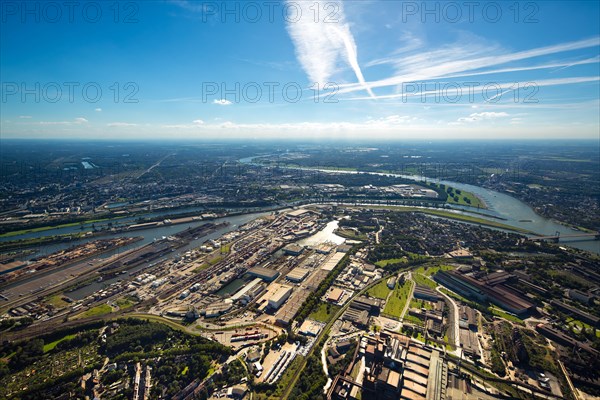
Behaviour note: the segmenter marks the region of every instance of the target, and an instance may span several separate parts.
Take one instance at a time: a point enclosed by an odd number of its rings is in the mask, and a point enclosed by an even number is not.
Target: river
[[[188,223],[162,226],[147,229],[103,234],[87,238],[83,238],[67,242],[60,242],[35,246],[37,252],[22,259],[29,259],[53,253],[67,248],[94,240],[110,238],[117,236],[122,237],[143,237],[143,240],[120,248],[112,252],[103,254],[102,257],[107,257],[113,255],[118,251],[122,251],[149,243],[155,239],[172,235],[190,227],[195,227],[210,222],[218,223],[223,222],[228,222],[233,226],[242,225],[259,216],[269,212],[271,208],[265,208],[257,211],[239,215],[209,220],[196,221]],[[26,233],[18,235],[0,238],[0,242],[14,240],[66,234],[92,230],[92,223],[87,223],[82,225],[53,228],[48,230]],[[166,210],[144,214],[143,218],[156,218],[171,215],[177,212],[182,213],[198,212],[199,214],[208,211],[203,207],[191,207],[175,210]],[[112,220],[112,223],[122,225],[134,223],[139,216],[131,216],[120,219]],[[98,229],[108,229],[109,220],[93,224]],[[212,234],[206,237],[202,241],[218,237],[232,229],[226,226],[225,231],[221,230],[216,231],[221,233],[213,237]]]
[[[335,220],[329,222],[323,229],[311,236],[301,240],[297,243],[302,246],[315,246],[322,243],[327,242],[331,242],[339,245],[345,242],[344,238],[339,236],[334,233],[339,225],[339,221]]]
[[[460,190],[471,192],[480,197],[487,204],[488,210],[476,209],[469,207],[450,205],[454,209],[468,213],[469,211],[478,212],[475,216],[498,222],[497,218],[501,218],[503,224],[525,229],[540,235],[553,235],[558,231],[561,235],[578,234],[583,232],[571,228],[539,215],[528,205],[520,200],[504,193],[473,185],[444,180],[437,180],[425,177],[410,175],[362,171],[356,171],[306,168],[302,167],[287,166],[282,168],[297,169],[309,171],[333,172],[343,174],[365,174],[396,177],[418,181],[426,180],[451,186]],[[589,240],[570,240],[560,241],[564,245],[600,254],[600,241]],[[257,165],[253,160],[265,156],[256,156],[240,159],[240,162]]]

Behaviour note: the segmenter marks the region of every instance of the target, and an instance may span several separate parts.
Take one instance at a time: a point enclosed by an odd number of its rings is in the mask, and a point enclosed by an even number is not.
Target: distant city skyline
[[[2,2],[0,40],[1,99],[0,138],[153,139],[225,139],[229,138],[288,139],[598,139],[600,126],[600,27],[598,2],[442,2],[367,1],[205,2],[203,1],[101,2]]]

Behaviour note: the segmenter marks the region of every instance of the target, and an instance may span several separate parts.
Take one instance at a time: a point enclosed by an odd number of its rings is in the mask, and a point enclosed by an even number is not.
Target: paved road
[[[360,385],[362,385],[364,377],[365,368],[366,368],[365,356],[363,355],[360,362],[360,366],[358,374],[356,378],[356,382]]]
[[[452,298],[441,291],[442,286],[437,286],[436,289],[443,297],[449,301],[452,306],[453,310],[451,310],[454,316],[453,320],[454,330],[454,340],[456,348],[456,356],[461,357],[460,339],[459,324],[459,311],[458,306]]]
[[[412,273],[408,271],[408,276],[405,283],[407,283],[411,284],[411,290],[407,297],[406,303],[402,312],[399,318],[400,321],[403,321],[405,315],[409,307],[411,299],[412,299],[414,293],[414,289],[416,284],[412,279]]]
[[[323,390],[326,394],[333,381],[329,375],[328,368],[327,369],[326,350],[328,345],[331,339],[330,337],[325,343],[322,348],[321,353],[321,360],[323,368],[324,373],[328,380]]]

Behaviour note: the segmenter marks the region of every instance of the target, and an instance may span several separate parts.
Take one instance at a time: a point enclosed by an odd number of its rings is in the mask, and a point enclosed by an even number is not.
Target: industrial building
[[[233,302],[239,301],[245,305],[257,296],[264,290],[264,286],[261,278],[255,278],[254,280],[247,284],[235,293],[231,298]]]
[[[504,273],[491,274],[480,280],[468,275],[460,274],[454,271],[440,271],[434,275],[434,280],[461,295],[479,301],[487,301],[519,316],[524,316],[535,310],[534,304],[524,298],[516,291],[504,285],[504,283],[512,279],[512,275]]]
[[[306,209],[296,209],[298,210],[291,211],[287,213],[287,216],[294,218],[302,217],[303,216],[308,213],[312,213],[313,211]]]
[[[280,274],[279,272],[268,268],[260,267],[254,267],[248,270],[248,275],[260,278],[267,282],[270,282],[276,279]]]
[[[233,303],[230,298],[220,303],[213,304],[204,311],[203,313],[207,319],[208,318],[217,317],[226,313],[232,309]]]
[[[460,341],[461,346],[464,354],[474,359],[478,359],[481,355],[478,341],[476,333],[468,329],[463,329],[459,329]]]
[[[247,353],[247,355],[246,360],[250,363],[252,363],[260,360],[261,354],[261,352],[257,350],[254,350]]]
[[[414,292],[413,297],[414,295],[414,298],[428,301],[435,302],[440,301],[441,297],[437,292],[428,287],[423,286],[419,285],[415,285]]]
[[[368,338],[363,336],[360,347],[365,357],[366,366],[364,378],[361,385],[353,380],[347,372],[354,366],[349,366],[345,374],[341,374],[336,377],[327,395],[327,399],[340,400],[348,400],[360,398],[377,399],[398,399],[411,400],[415,399],[432,400],[440,400],[446,398],[446,392],[448,384],[448,366],[438,351],[410,341],[408,337],[387,331],[383,331],[377,336]]]
[[[316,337],[322,329],[322,325],[315,321],[314,320],[306,319],[302,324],[299,329],[299,333],[308,336]]]
[[[292,287],[286,286],[281,286],[273,295],[268,301],[269,307],[274,309],[278,309],[290,296],[292,292]]]
[[[597,327],[600,326],[600,318],[583,311],[575,307],[571,306],[559,301],[553,300],[550,303],[553,307],[581,321]]]
[[[578,348],[596,357],[600,357],[600,352],[592,347],[586,343],[580,342],[561,332],[546,325],[542,324],[538,324],[536,327],[537,331],[546,337],[564,346],[571,347],[576,349]]]
[[[583,292],[579,290],[575,289],[570,289],[568,292],[568,296],[572,299],[580,302],[584,304],[588,305],[592,304],[595,298],[595,296],[591,294]]]
[[[472,254],[469,250],[465,249],[457,249],[459,250],[455,250],[448,253],[452,258],[459,260],[468,260],[473,258]]]
[[[334,269],[335,267],[341,260],[344,257],[345,253],[337,252],[336,251],[321,267],[321,269],[326,271],[330,271]]]
[[[303,247],[296,244],[289,244],[283,248],[283,252],[286,254],[296,256],[300,255],[303,251],[304,249]]]
[[[486,298],[485,294],[478,285],[475,285],[468,281],[460,278],[464,276],[452,271],[439,271],[434,275],[433,280],[463,296],[480,301],[484,301]]]
[[[470,329],[477,332],[478,328],[477,317],[475,311],[470,307],[463,305],[461,305],[459,309],[459,327],[465,329]]]
[[[311,271],[305,268],[297,267],[290,272],[286,275],[286,279],[292,282],[297,283],[302,281],[307,277],[310,272]]]
[[[369,314],[367,310],[360,310],[350,307],[344,312],[341,318],[344,321],[348,321],[360,328],[368,326]]]
[[[386,284],[389,289],[392,290],[393,290],[396,284],[396,278],[394,277],[392,277],[388,279]]]
[[[383,302],[379,299],[372,298],[361,296],[352,301],[349,307],[358,310],[365,310],[370,314],[377,315],[379,314],[382,303]]]
[[[334,303],[338,303],[340,300],[344,292],[341,288],[333,287],[329,292],[327,296],[327,301]]]
[[[327,243],[322,243],[320,244],[316,247],[314,249],[317,253],[322,254],[327,254],[331,253],[331,252],[335,246],[334,244],[325,242]]]

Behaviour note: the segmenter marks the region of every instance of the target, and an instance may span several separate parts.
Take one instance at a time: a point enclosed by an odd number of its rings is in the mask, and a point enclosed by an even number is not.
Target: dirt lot
[[[295,344],[285,343],[280,350],[274,350],[276,349],[271,350],[265,359],[262,365],[263,367],[263,372],[257,380],[258,382],[262,382],[265,377],[267,373],[280,356],[283,351],[294,351],[298,348]]]

